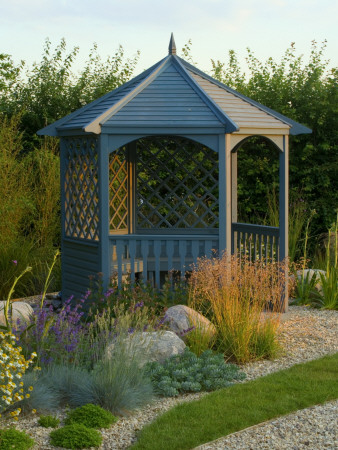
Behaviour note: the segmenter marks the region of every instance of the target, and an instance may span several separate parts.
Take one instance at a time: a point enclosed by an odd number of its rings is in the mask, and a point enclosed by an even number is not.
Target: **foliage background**
[[[4,297],[15,275],[28,262],[36,268],[17,288],[17,296],[36,293],[40,290],[47,263],[51,260],[55,248],[60,246],[58,139],[36,136],[38,130],[119,86],[131,78],[137,64],[139,55],[131,59],[125,58],[123,47],[119,46],[109,58],[102,60],[95,44],[85,65],[77,74],[73,66],[80,48],[75,47],[69,52],[64,39],[54,48],[47,38],[41,60],[28,69],[24,61],[15,62],[10,55],[0,53],[0,169],[1,173],[0,200],[0,297]],[[306,212],[316,208],[317,214],[312,223],[312,236],[319,237],[334,222],[338,203],[338,163],[337,158],[338,136],[338,68],[330,68],[325,56],[326,41],[319,45],[313,40],[309,60],[305,63],[302,55],[297,55],[294,43],[286,50],[280,61],[270,58],[264,62],[259,61],[251,50],[247,49],[247,73],[243,70],[234,51],[230,49],[226,62],[212,60],[210,75],[251,98],[311,128],[313,134],[290,137],[290,179],[291,197]],[[278,151],[269,143],[259,138],[251,138],[239,152],[239,221],[276,225],[271,203],[278,193]],[[191,55],[191,40],[182,48],[182,57],[195,64]],[[60,278],[57,272],[51,288],[60,289]]]

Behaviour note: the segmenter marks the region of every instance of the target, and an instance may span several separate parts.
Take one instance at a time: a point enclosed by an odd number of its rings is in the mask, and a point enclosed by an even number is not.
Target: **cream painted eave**
[[[290,130],[291,126],[286,126],[284,127],[272,128],[268,127],[264,128],[260,127],[242,127],[237,131],[231,134],[236,135],[289,135]]]
[[[241,142],[246,139],[255,136],[260,136],[265,137],[271,141],[277,146],[279,150],[283,152],[284,151],[285,143],[285,136],[288,140],[289,133],[288,131],[283,134],[278,133],[274,134],[266,133],[257,133],[253,134],[249,132],[247,133],[243,133],[245,132],[239,133],[237,132],[229,135],[230,137],[230,151],[233,151],[238,145]]]

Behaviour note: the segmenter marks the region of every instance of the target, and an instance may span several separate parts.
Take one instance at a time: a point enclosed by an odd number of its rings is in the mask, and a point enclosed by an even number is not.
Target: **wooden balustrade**
[[[273,227],[240,223],[232,223],[232,253],[236,254],[240,257],[245,256],[252,260],[263,259],[266,261],[279,261],[279,228]]]
[[[141,277],[145,280],[153,280],[155,286],[160,287],[163,281],[163,276],[171,271],[178,272],[180,277],[184,278],[187,271],[191,270],[193,264],[197,262],[197,258],[206,256],[210,257],[218,252],[218,236],[194,235],[116,235],[110,237],[110,260],[111,264],[110,275],[117,274],[119,287],[125,275],[130,274],[131,281],[134,281],[136,277]]]

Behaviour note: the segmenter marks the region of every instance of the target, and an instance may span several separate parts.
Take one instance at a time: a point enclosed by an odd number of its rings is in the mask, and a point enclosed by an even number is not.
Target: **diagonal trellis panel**
[[[110,154],[109,159],[109,184],[110,206],[110,231],[127,230],[128,228],[128,171],[126,153],[126,148],[123,147]]]
[[[94,240],[98,240],[99,236],[98,226],[99,218],[98,156],[97,148],[98,142],[96,138],[63,138],[66,146],[65,163],[64,194],[65,201],[64,208],[65,216],[65,235],[68,237]]]
[[[161,137],[140,138],[137,145],[137,229],[157,229],[170,228],[174,229],[209,228],[218,228],[218,157],[217,153],[201,144],[179,137]]]

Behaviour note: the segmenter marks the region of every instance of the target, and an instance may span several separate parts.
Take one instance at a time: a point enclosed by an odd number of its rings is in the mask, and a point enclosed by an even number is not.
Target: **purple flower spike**
[[[12,260],[11,262],[15,265],[17,265],[17,260]]]

